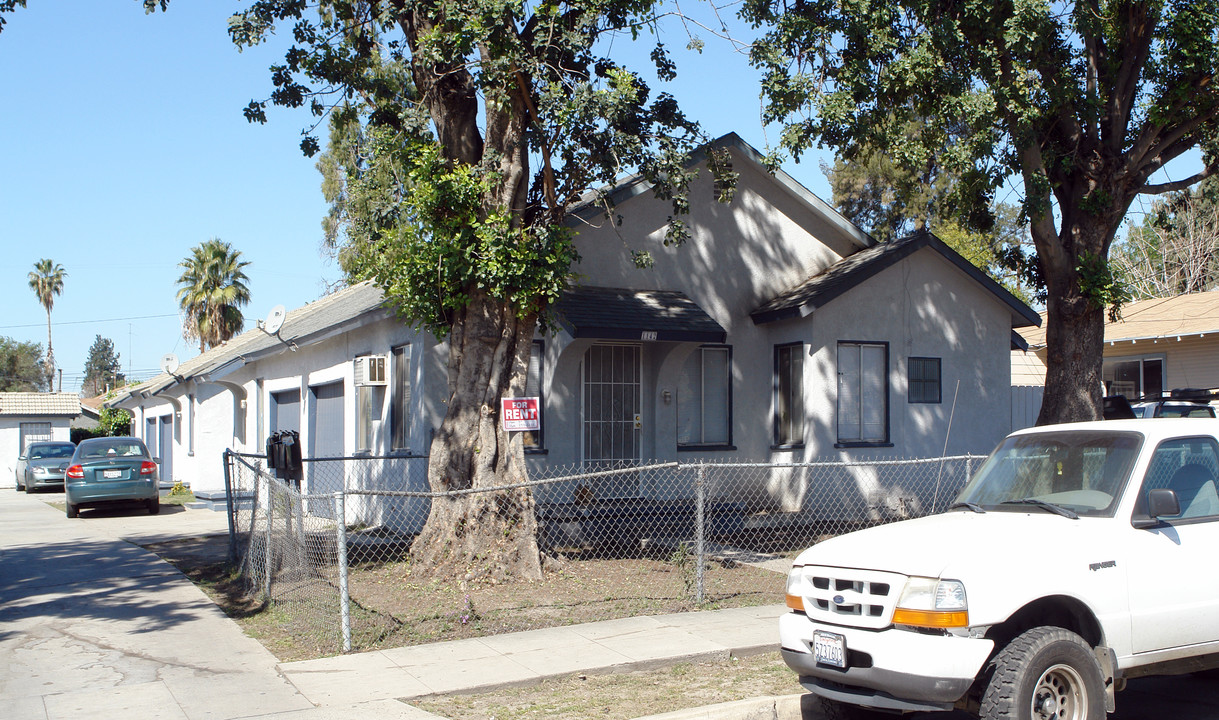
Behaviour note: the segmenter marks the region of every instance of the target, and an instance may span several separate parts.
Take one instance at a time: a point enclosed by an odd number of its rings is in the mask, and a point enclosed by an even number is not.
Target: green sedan
[[[80,508],[122,502],[143,502],[151,514],[159,514],[158,467],[143,441],[133,437],[103,437],[84,440],[78,445],[65,474],[65,490],[66,512],[69,518],[78,517]]]

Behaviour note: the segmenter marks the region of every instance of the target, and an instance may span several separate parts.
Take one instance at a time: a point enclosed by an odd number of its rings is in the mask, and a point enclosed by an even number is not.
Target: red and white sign
[[[505,431],[540,431],[539,397],[528,397],[526,398],[501,398],[502,409],[501,407],[502,426]]]

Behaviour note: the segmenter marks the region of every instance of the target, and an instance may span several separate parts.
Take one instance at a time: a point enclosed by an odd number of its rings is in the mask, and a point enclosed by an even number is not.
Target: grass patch
[[[622,720],[756,697],[789,695],[803,692],[795,675],[774,652],[749,657],[680,664],[661,670],[599,675],[575,675],[549,680],[536,685],[502,689],[485,694],[432,696],[410,703],[424,710],[454,720],[539,720],[562,717],[566,720]]]

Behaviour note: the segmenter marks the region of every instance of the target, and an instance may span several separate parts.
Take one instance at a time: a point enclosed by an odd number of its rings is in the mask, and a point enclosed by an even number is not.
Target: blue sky
[[[168,12],[145,15],[140,0],[30,0],[28,8],[11,13],[0,37],[0,213],[0,309],[0,335],[46,344],[46,315],[27,283],[34,262],[47,257],[63,265],[69,275],[52,311],[53,344],[65,391],[79,390],[89,347],[99,334],[114,341],[124,370],[139,379],[156,373],[161,356],[172,351],[184,360],[198,351],[181,338],[175,295],[180,262],[197,243],[216,236],[234,245],[248,261],[252,300],[245,310],[248,328],[277,303],[292,309],[319,297],[341,274],[320,252],[320,221],[326,210],[314,161],[299,153],[300,132],[312,120],[308,112],[272,108],[268,125],[248,125],[241,112],[245,104],[270,92],[268,66],[282,58],[281,46],[238,52],[226,35],[227,18],[242,3],[211,0],[172,0]],[[759,119],[757,76],[742,57],[702,32],[708,46],[702,55],[684,50],[688,37],[676,34],[666,41],[679,65],[679,80],[667,87],[713,137],[735,131],[760,150],[768,143]],[[818,194],[828,198],[828,187],[813,157],[792,172]]]

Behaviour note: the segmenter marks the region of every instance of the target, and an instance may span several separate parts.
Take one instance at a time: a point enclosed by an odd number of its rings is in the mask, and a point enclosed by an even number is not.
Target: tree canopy
[[[43,365],[42,348],[38,343],[28,342],[20,342],[8,337],[0,337],[0,391],[6,392],[15,391],[36,392],[50,390],[50,384]]]
[[[124,384],[124,375],[120,372],[121,366],[118,353],[112,341],[97,334],[95,340],[89,349],[85,365],[82,389],[83,394],[88,397],[97,396],[108,390],[116,388]]]
[[[1215,0],[1165,3],[1124,0],[1062,3],[1002,1],[963,3],[948,0],[879,2],[746,0],[742,14],[765,33],[752,50],[754,62],[764,70],[765,120],[785,123],[780,146],[797,157],[815,144],[830,146],[848,161],[859,147],[887,147],[895,162],[915,172],[931,166],[950,172],[957,182],[948,190],[957,214],[967,217],[991,201],[999,187],[1018,189],[1047,289],[1048,373],[1040,423],[1099,418],[1104,309],[1124,296],[1108,265],[1109,247],[1134,197],[1185,189],[1216,170],[1219,102],[1214,76],[1219,60],[1219,3]],[[1201,152],[1204,168],[1192,176],[1156,185],[1151,178],[1169,162],[1195,149]],[[921,123],[918,134],[907,131],[914,121]]]
[[[244,268],[251,263],[240,259],[241,252],[217,238],[212,238],[191,249],[191,255],[178,264],[183,271],[177,282],[179,286],[177,297],[183,316],[183,333],[185,340],[198,340],[200,352],[223,343],[241,331],[245,320],[240,309],[250,301],[250,293]]]
[[[1174,193],[1153,204],[1151,211],[1143,222],[1131,228],[1124,239],[1115,244],[1113,258],[1115,267],[1134,299],[1144,299],[1207,291],[1219,287],[1219,177],[1209,177],[1194,189]]]

